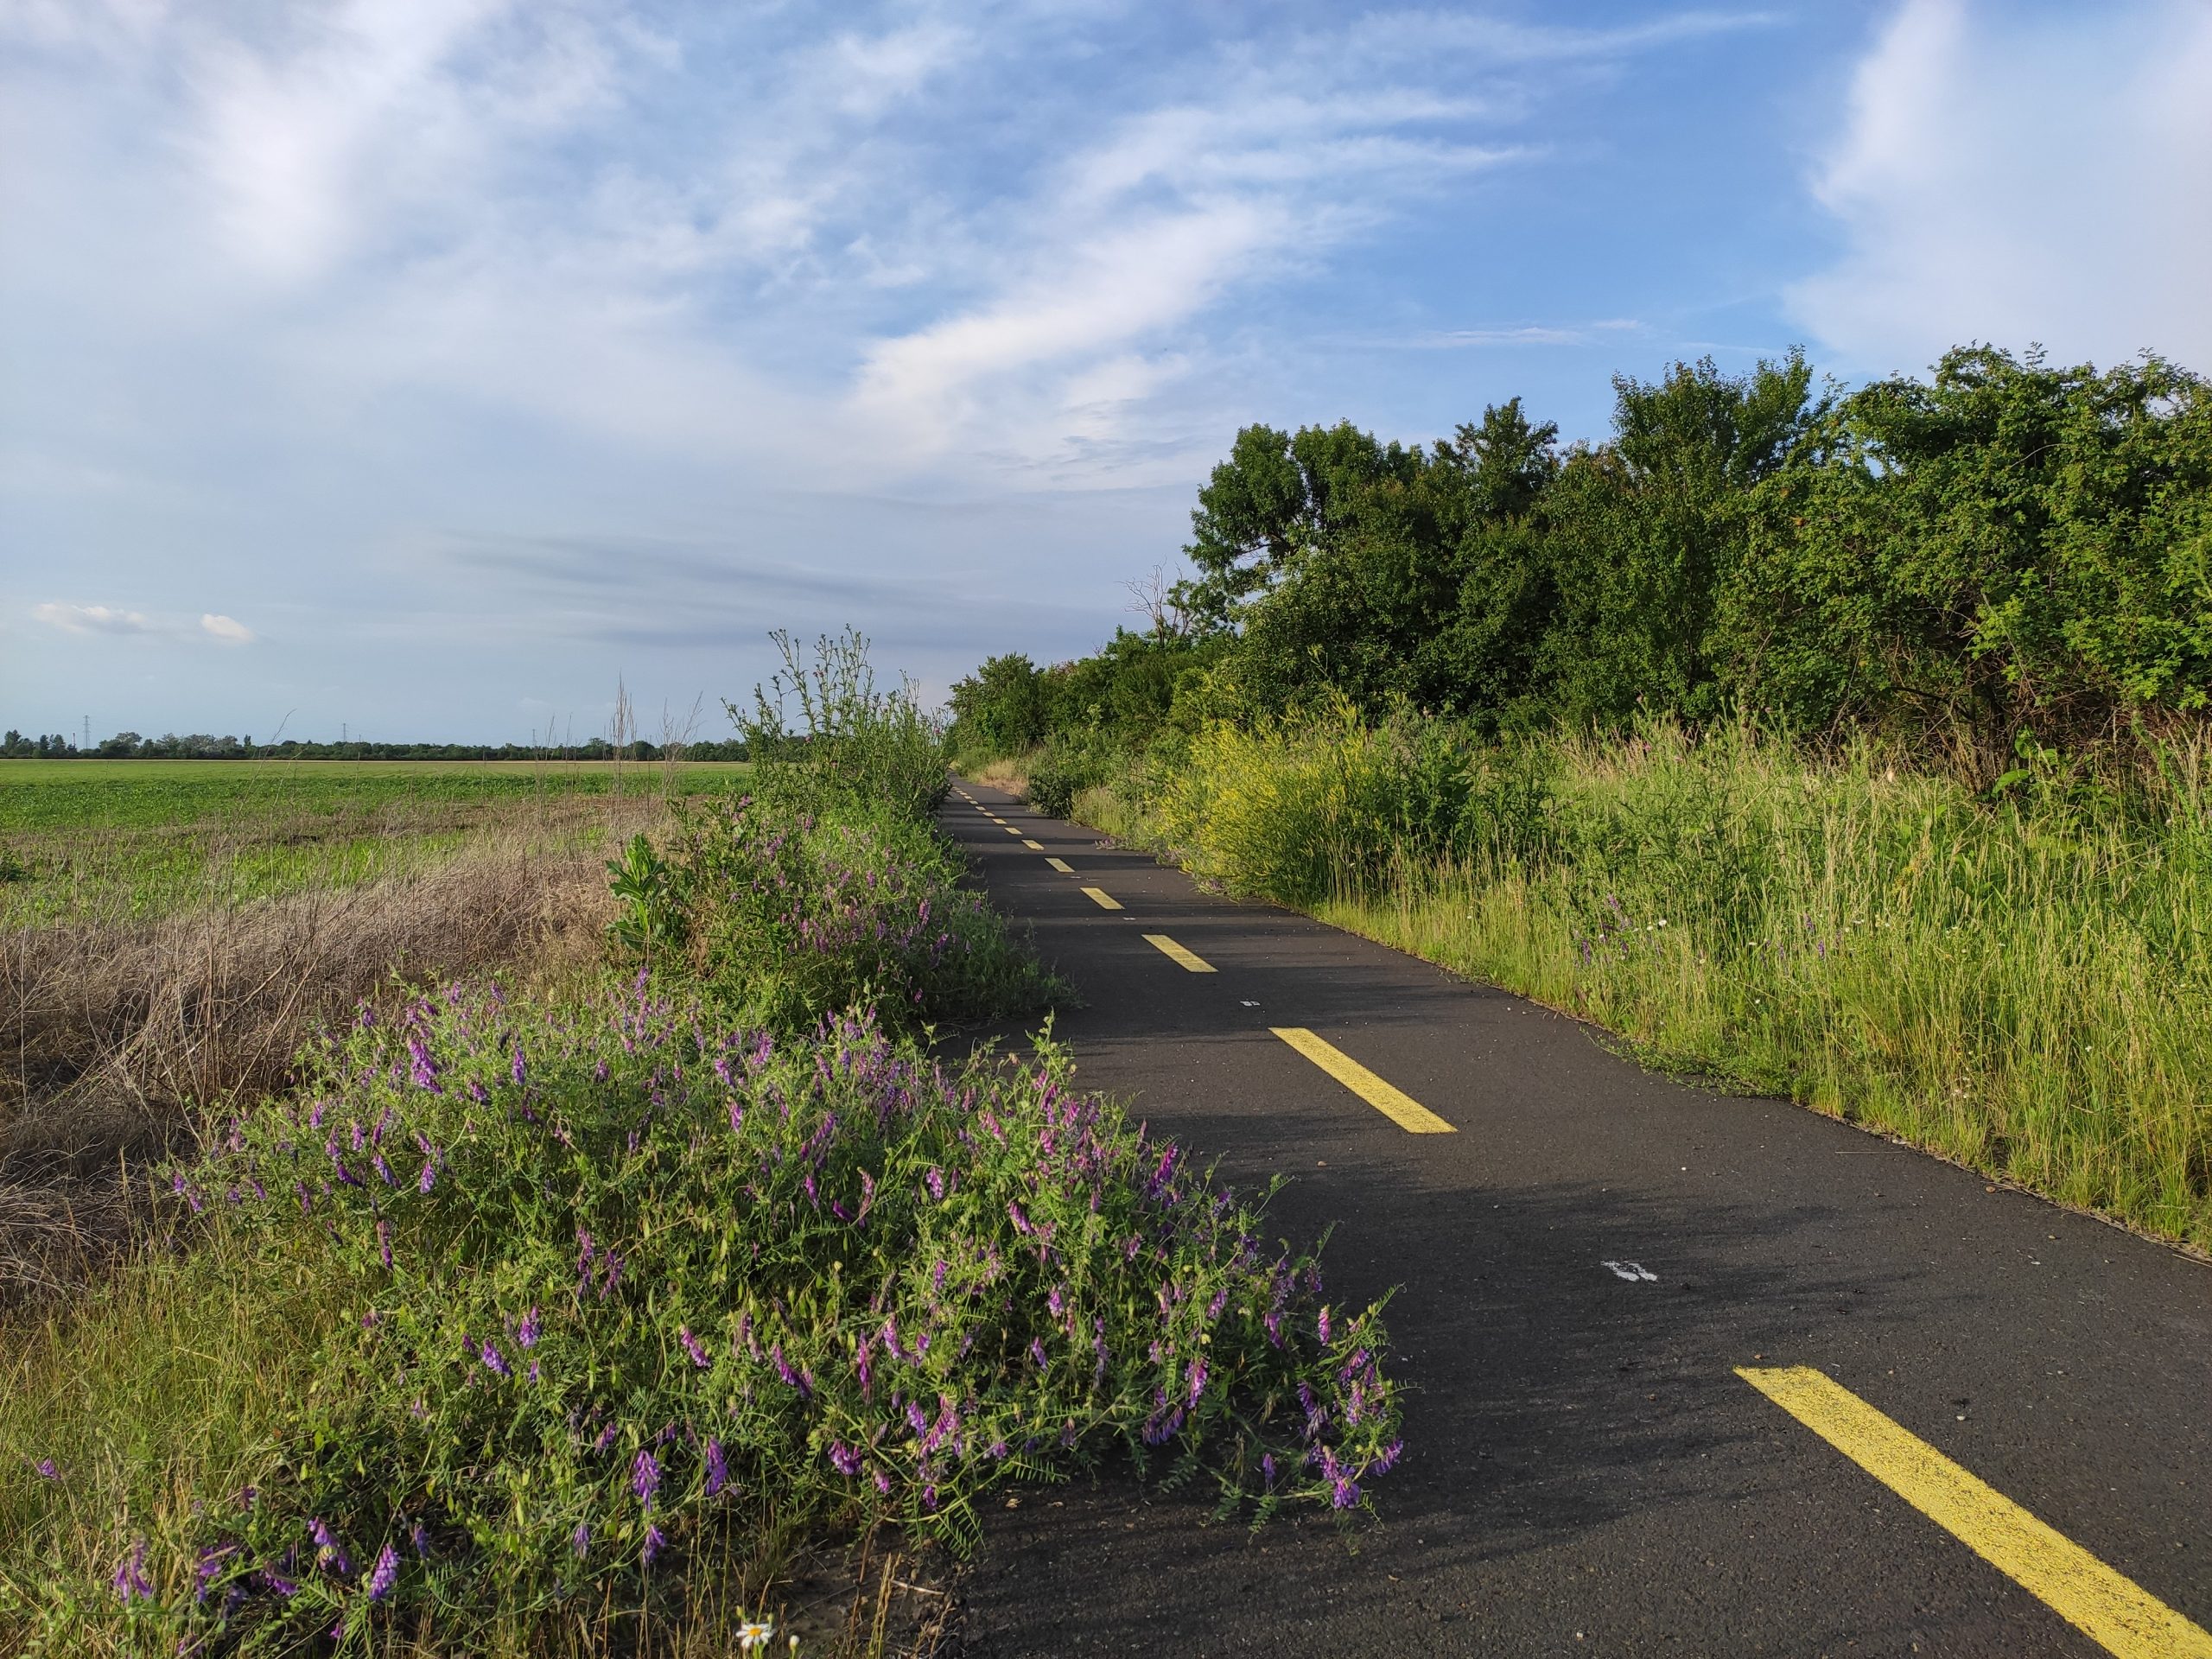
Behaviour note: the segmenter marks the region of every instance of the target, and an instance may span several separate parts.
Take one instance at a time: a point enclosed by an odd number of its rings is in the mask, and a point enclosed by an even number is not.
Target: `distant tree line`
[[[1019,655],[994,658],[953,690],[956,747],[1003,753],[1047,741],[1126,746],[1178,721],[1267,716],[1330,696],[1455,716],[1496,734],[1544,728],[1618,728],[1648,713],[1702,721],[1741,709],[1810,734],[1866,726],[1944,742],[1993,775],[2026,744],[2087,745],[2202,717],[2212,702],[2212,404],[2202,379],[2152,355],[2102,372],[1976,346],[1948,353],[1928,378],[1886,378],[1846,395],[1815,380],[1802,354],[1727,375],[1710,360],[1678,364],[1655,383],[1618,378],[1611,436],[1569,447],[1513,397],[1424,449],[1352,427],[1244,428],[1199,493],[1187,556],[1196,575],[1169,592],[1147,634],[1123,632],[1093,658],[1042,670]]]
[[[601,760],[658,761],[670,757],[671,748],[683,760],[702,761],[741,760],[747,758],[743,740],[661,745],[640,739],[617,746],[602,738],[560,746],[487,745],[349,741],[332,743],[291,740],[257,746],[251,736],[168,734],[154,739],[125,730],[86,750],[60,734],[29,737],[10,728],[0,741],[0,758],[214,760],[490,760],[527,761]]]

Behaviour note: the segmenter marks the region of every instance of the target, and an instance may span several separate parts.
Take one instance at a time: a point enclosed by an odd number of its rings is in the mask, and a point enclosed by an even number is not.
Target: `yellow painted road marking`
[[[1120,910],[1123,908],[1122,905],[1101,889],[1087,887],[1080,889],[1101,907],[1109,910]]]
[[[1306,1028],[1270,1028],[1271,1032],[1411,1134],[1456,1133],[1454,1127]]]
[[[1033,839],[1024,838],[1022,843],[1027,849],[1033,851],[1043,851],[1042,844]]]
[[[1046,861],[1051,868],[1060,873],[1071,874],[1074,873],[1071,866],[1058,857],[1048,856]]]
[[[1160,934],[1144,934],[1144,939],[1192,973],[1213,973],[1217,971],[1211,965],[1167,936]]]
[[[2124,1659],[2212,1659],[2212,1637],[1823,1374],[1808,1367],[1737,1369],[1737,1375],[2112,1653]]]
[[[1002,825],[1007,833],[1018,838],[1021,837],[1021,832],[1019,828],[1009,825]]]

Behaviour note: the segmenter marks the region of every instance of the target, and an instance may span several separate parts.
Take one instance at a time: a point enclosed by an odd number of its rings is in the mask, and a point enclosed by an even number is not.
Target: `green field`
[[[0,928],[74,920],[143,919],[200,906],[233,904],[314,888],[346,887],[419,867],[497,835],[601,837],[619,795],[626,823],[671,791],[690,795],[711,790],[747,771],[742,763],[625,764],[620,773],[607,762],[3,760],[0,773]]]

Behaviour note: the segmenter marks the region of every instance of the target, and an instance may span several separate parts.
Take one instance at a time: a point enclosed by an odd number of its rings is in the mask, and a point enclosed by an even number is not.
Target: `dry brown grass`
[[[396,1001],[402,983],[498,971],[535,982],[575,971],[597,957],[612,910],[602,866],[607,851],[569,835],[550,844],[537,827],[511,821],[445,861],[370,883],[132,923],[82,923],[0,932],[0,1310],[60,1291],[113,1258],[128,1239],[134,1192],[143,1202],[144,1166],[187,1143],[204,1118],[229,1101],[282,1088],[302,1043],[323,1022],[368,1002]],[[600,802],[607,829],[625,836],[660,815],[656,801]]]
[[[1004,789],[1018,797],[1026,798],[1028,786],[1028,768],[1032,756],[1024,755],[993,760],[977,767],[963,769],[964,774],[975,781],[991,786]]]

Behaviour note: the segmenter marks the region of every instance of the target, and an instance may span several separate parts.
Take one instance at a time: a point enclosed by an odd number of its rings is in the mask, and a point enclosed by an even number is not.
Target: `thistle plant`
[[[1315,1257],[1266,1241],[1262,1208],[1224,1189],[1182,1149],[1072,1087],[1063,1052],[945,1067],[857,1012],[801,1039],[716,1020],[695,1000],[664,996],[643,976],[587,1009],[542,1010],[461,986],[415,1003],[391,1026],[365,1019],[315,1053],[302,1092],[238,1117],[201,1160],[175,1172],[180,1217],[215,1236],[199,1259],[276,1286],[311,1275],[349,1300],[315,1353],[313,1388],[285,1402],[255,1478],[240,1490],[158,1493],[117,1515],[108,1582],[0,1586],[0,1612],[73,1640],[94,1623],[165,1651],[289,1651],[317,1632],[354,1651],[426,1622],[458,1649],[478,1632],[674,1601],[686,1572],[769,1514],[818,1524],[887,1519],[963,1549],[976,1540],[981,1498],[1006,1480],[1055,1478],[1116,1451],[1157,1473],[1211,1483],[1224,1511],[1358,1507],[1400,1452],[1380,1312],[1327,1303]],[[32,1502],[65,1503],[72,1472],[25,1470]]]

